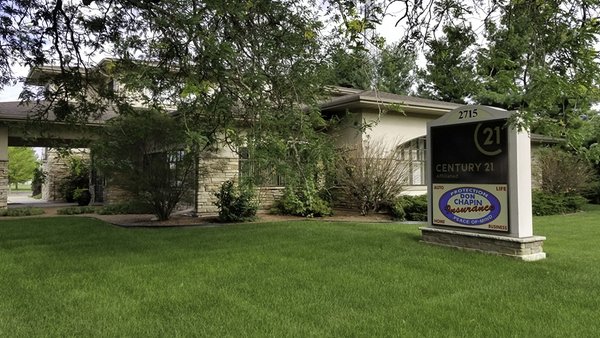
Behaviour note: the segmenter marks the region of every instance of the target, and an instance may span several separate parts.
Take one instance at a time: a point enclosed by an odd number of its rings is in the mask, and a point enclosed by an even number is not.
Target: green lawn
[[[600,209],[594,208],[584,213],[566,216],[535,218],[535,234],[548,236],[545,246],[548,259],[529,263],[506,258],[419,244],[418,226],[395,223],[383,224],[329,223],[314,221],[239,225],[209,228],[123,229],[96,220],[83,218],[44,218],[0,221],[0,337],[61,336],[273,336],[319,337],[328,336],[385,336],[562,337],[567,336],[588,337],[600,335]]]

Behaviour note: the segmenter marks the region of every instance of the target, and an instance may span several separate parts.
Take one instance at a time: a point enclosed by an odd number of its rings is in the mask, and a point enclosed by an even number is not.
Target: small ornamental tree
[[[179,202],[188,194],[193,191],[197,154],[195,145],[190,141],[184,127],[178,120],[162,112],[154,110],[144,110],[125,113],[108,122],[104,130],[101,138],[93,149],[96,165],[110,178],[110,184],[114,184],[130,193],[136,198],[150,207],[159,220],[167,220]]]
[[[8,166],[8,174],[9,184],[14,185],[17,190],[19,183],[24,183],[33,179],[34,170],[37,168],[37,160],[34,152],[32,148],[22,147],[8,147],[8,154],[9,161]]]

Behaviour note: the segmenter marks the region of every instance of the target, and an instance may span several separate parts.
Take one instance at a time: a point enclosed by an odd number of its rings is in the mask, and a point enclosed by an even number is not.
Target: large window
[[[262,165],[258,162],[250,159],[248,149],[246,148],[241,148],[239,154],[239,175],[241,180],[246,179],[250,179],[256,186],[263,187],[280,187],[285,186],[284,176],[278,174],[275,168],[270,165]]]
[[[407,174],[407,185],[426,185],[426,179],[425,169],[426,163],[426,137],[420,137],[411,140],[401,145],[400,159],[405,162],[408,167]]]

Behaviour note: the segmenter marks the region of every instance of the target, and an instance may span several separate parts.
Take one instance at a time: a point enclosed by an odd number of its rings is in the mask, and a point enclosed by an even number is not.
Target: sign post
[[[461,106],[436,120],[429,122],[427,127],[429,195],[428,227],[421,227],[423,242],[511,256],[531,261],[546,258],[541,246],[545,238],[541,236],[533,236],[531,201],[531,166],[530,141],[527,131],[519,132],[507,123],[512,112],[484,106]]]

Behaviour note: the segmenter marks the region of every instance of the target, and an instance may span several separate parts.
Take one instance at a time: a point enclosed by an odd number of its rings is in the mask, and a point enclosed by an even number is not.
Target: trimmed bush
[[[96,212],[98,210],[94,207],[90,206],[79,206],[77,207],[72,207],[62,208],[57,210],[57,214],[64,215],[72,215],[87,214],[91,214]]]
[[[399,220],[414,221],[418,221],[422,222],[427,220],[427,195],[413,196],[404,195],[398,197],[390,208],[390,212],[394,218]]]
[[[585,198],[579,195],[552,194],[541,191],[534,191],[532,195],[532,207],[534,215],[539,216],[573,213],[581,210],[584,205],[588,202]]]
[[[236,186],[233,181],[230,180],[223,182],[219,191],[214,194],[217,198],[217,200],[214,204],[219,208],[219,220],[223,222],[241,222],[254,220],[256,215],[257,207],[256,203],[254,201],[254,194],[250,188],[241,188]]]
[[[129,214],[153,214],[154,212],[152,208],[148,205],[142,202],[129,202],[131,203],[113,204],[105,206],[97,210],[97,213],[101,215],[106,215]]]
[[[0,209],[0,216],[11,217],[27,216],[38,215],[44,214],[46,212],[41,208],[17,208],[15,209]]]
[[[287,185],[281,198],[277,200],[274,206],[277,212],[286,215],[290,215],[306,217],[319,217],[331,215],[332,211],[328,203],[320,197],[316,189],[312,188],[305,190],[295,189]]]

